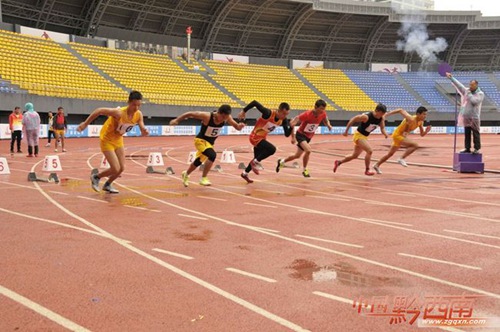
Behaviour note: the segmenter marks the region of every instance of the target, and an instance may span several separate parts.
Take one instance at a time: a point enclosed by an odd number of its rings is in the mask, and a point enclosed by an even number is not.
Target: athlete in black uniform
[[[333,169],[334,174],[340,165],[358,157],[364,150],[366,152],[365,159],[365,175],[371,176],[376,174],[370,171],[370,164],[372,152],[372,149],[368,143],[368,135],[379,126],[383,135],[387,138],[388,136],[385,130],[384,116],[387,111],[385,104],[378,104],[374,111],[355,116],[349,121],[343,134],[344,136],[348,136],[348,132],[353,123],[361,122],[357,129],[356,133],[353,136],[353,141],[355,145],[353,153],[347,156],[342,160],[336,160]]]
[[[200,182],[200,185],[207,186],[212,185],[207,176],[216,158],[216,153],[213,146],[217,138],[226,122],[234,127],[235,129],[240,130],[245,126],[243,123],[237,123],[231,116],[231,105],[221,105],[217,111],[209,112],[187,112],[170,121],[170,125],[176,125],[180,122],[186,119],[191,118],[197,119],[202,121],[202,126],[194,141],[197,151],[195,160],[191,163],[187,171],[182,171],[182,180],[185,187],[189,186],[189,175],[199,166],[203,163],[205,164]]]

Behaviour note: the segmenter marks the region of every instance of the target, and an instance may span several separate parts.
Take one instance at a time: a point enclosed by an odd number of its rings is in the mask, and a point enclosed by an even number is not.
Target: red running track
[[[426,296],[476,295],[473,317],[500,317],[499,251],[500,247],[500,212],[498,174],[457,174],[445,168],[414,166],[420,164],[451,166],[453,136],[431,136],[417,140],[423,147],[407,159],[410,165],[407,169],[393,162],[382,165],[383,175],[365,177],[363,160],[356,160],[342,165],[335,175],[332,171],[333,160],[352,151],[352,143],[342,136],[316,136],[312,141],[314,149],[309,167],[312,178],[303,178],[300,168],[283,168],[278,175],[274,169],[277,158],[286,156],[296,149],[285,137],[271,136],[269,140],[278,146],[277,154],[262,162],[265,169],[249,186],[240,178],[237,164],[221,164],[222,172],[210,172],[211,188],[198,185],[201,172],[194,171],[189,188],[183,187],[179,177],[194,146],[190,137],[126,138],[127,160],[125,173],[115,184],[122,193],[115,195],[92,192],[88,174],[102,162],[97,139],[68,139],[68,152],[59,155],[63,168],[60,184],[27,181],[27,172],[34,170],[41,175],[42,158],[34,159],[18,155],[8,158],[11,175],[0,175],[2,198],[0,207],[0,331],[20,330],[171,331],[197,330],[210,331],[268,331],[291,330],[338,331],[404,331],[417,329],[416,323],[390,324],[390,317],[360,315],[352,300],[387,299],[389,313],[396,297],[413,297],[422,302]],[[237,163],[250,161],[251,150],[246,136],[219,137],[216,146],[220,156],[223,149],[234,150]],[[484,157],[487,169],[500,170],[500,160],[495,135],[483,135]],[[165,166],[173,167],[176,175],[146,174],[146,159],[151,151],[164,153]],[[387,151],[390,140],[371,138],[375,160]],[[8,141],[1,141],[0,151],[8,151]]]

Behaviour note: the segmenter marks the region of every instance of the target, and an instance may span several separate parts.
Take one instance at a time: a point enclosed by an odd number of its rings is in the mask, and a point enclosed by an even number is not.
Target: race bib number
[[[377,127],[378,126],[374,124],[370,124],[365,130],[369,133],[370,133],[376,129]]]
[[[135,125],[136,124],[120,123],[117,128],[117,132],[118,132],[123,135],[124,134],[132,130],[132,129]]]
[[[222,129],[221,127],[209,127],[211,126],[207,127],[205,134],[205,136],[210,137],[215,137],[219,136],[220,133]]]
[[[276,124],[271,122],[267,122],[263,128],[266,132],[271,132],[275,130],[277,126]]]
[[[309,124],[304,128],[304,132],[310,133],[314,133],[318,127],[320,125],[316,124]]]

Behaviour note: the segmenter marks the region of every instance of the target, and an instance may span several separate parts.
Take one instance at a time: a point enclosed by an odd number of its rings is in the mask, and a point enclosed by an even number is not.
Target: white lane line
[[[104,203],[108,204],[110,202],[102,200],[88,197],[82,196],[76,196],[79,198],[88,200],[96,202]]]
[[[191,260],[194,259],[193,257],[177,253],[161,249],[155,248],[151,250],[177,257],[182,258],[187,260]]]
[[[136,206],[128,205],[124,205],[125,207],[137,209],[145,211],[153,212],[157,212],[158,213],[162,211],[147,208]]]
[[[91,331],[62,316],[39,304],[15,292],[0,285],[0,293],[6,297],[34,311],[40,315],[58,324],[63,327],[72,331],[79,331],[77,332]]]
[[[62,195],[68,195],[70,194],[62,192],[54,191],[49,191],[50,193]]]
[[[438,263],[456,266],[475,270],[482,270],[482,268],[463,264],[456,263],[448,261],[435,259],[426,257],[408,254],[402,253],[398,253],[398,255],[424,260],[430,261]]]
[[[334,197],[328,197],[316,195],[305,195],[306,197],[322,199],[330,200],[347,201],[352,201],[349,199],[340,198]]]
[[[331,240],[314,237],[302,235],[295,234],[297,235],[294,236],[298,237],[315,240],[323,242],[332,243],[346,246],[358,248],[364,248],[364,246],[360,245],[358,245],[342,242]]]
[[[360,218],[360,220],[372,222],[383,223],[391,224],[396,225],[409,227],[413,227],[413,225],[411,224],[401,223],[397,222],[393,222],[389,221],[381,220],[366,218]]]
[[[178,214],[178,216],[189,218],[203,220],[208,220],[208,218],[196,216],[189,215],[183,214]]]
[[[254,203],[244,202],[243,204],[247,205],[256,206],[270,208],[277,208],[277,206],[264,204],[258,204]]]
[[[251,227],[256,230],[264,231],[269,232],[276,233],[280,233],[280,231],[266,228],[255,226]]]
[[[96,235],[106,237],[101,234],[101,233],[76,226],[71,225],[58,222],[46,219],[28,215],[21,213],[20,213],[13,211],[0,208],[0,211],[3,212],[22,217],[35,220],[42,221],[47,223],[56,225],[81,231],[84,232],[90,233]]]
[[[311,292],[315,295],[316,295],[330,299],[340,302],[348,304],[354,306],[356,306],[360,304],[359,302],[355,302],[354,300],[341,297],[327,293],[322,292],[318,291],[315,291]],[[371,309],[371,307],[372,306],[368,305],[364,308]]]
[[[322,211],[306,209],[307,208],[301,208],[297,210],[299,212],[315,214],[324,215],[328,215],[328,213],[322,212]]]
[[[232,272],[243,275],[249,277],[264,281],[271,283],[273,283],[277,282],[276,280],[262,276],[244,271],[238,269],[232,268],[226,268],[226,270]]]
[[[226,202],[227,200],[228,199],[214,198],[216,197],[200,196],[195,196],[198,198],[206,199],[211,200],[222,201]]]
[[[36,188],[32,186],[22,185],[14,183],[7,182],[3,181],[0,181],[0,183],[7,185],[9,185],[23,188],[37,190]],[[6,188],[7,187],[2,187],[2,189]],[[12,189],[11,187],[10,189]]]
[[[500,237],[493,236],[480,234],[464,232],[460,231],[450,230],[444,229],[443,231],[460,234],[476,236],[481,237],[487,238],[496,239],[500,240]]]

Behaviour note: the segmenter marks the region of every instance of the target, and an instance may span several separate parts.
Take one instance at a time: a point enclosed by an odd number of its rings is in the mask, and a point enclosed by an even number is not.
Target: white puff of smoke
[[[404,39],[396,42],[397,49],[406,52],[416,52],[424,63],[433,62],[437,62],[437,54],[446,50],[448,45],[445,39],[441,37],[439,37],[434,40],[429,40],[429,37],[426,24],[419,22],[411,22],[407,21],[402,23],[401,27],[398,31],[398,35]]]

